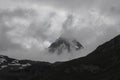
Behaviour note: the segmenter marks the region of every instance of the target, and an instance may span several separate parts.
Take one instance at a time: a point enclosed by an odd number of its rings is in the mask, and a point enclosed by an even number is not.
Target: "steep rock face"
[[[51,44],[49,48],[49,52],[53,53],[56,52],[59,54],[60,54],[64,51],[62,50],[67,50],[69,52],[72,50],[76,50],[76,51],[81,49],[82,48],[84,47],[76,40],[75,39],[71,40],[60,37],[60,38],[55,41],[55,42]]]

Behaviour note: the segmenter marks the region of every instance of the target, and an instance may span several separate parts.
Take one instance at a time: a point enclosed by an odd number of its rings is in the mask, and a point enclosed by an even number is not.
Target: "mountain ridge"
[[[103,44],[96,48],[96,50],[95,50],[89,54],[87,56],[75,59],[69,61],[61,62],[51,63],[36,61],[32,61],[26,60],[28,61],[21,60],[19,61],[15,61],[15,64],[20,63],[20,65],[13,65],[9,67],[4,67],[4,68],[0,70],[0,80],[120,80],[120,76],[119,78],[120,72],[120,35],[118,35],[118,36]],[[30,63],[27,66],[21,69],[17,69],[19,68],[19,66],[23,65],[23,62],[24,62],[24,64]],[[13,60],[9,61],[10,64],[11,62],[12,61],[17,59],[15,59],[9,58]],[[2,57],[0,57],[0,58],[4,58]],[[1,64],[0,66],[1,68]],[[4,63],[4,60],[3,61]]]

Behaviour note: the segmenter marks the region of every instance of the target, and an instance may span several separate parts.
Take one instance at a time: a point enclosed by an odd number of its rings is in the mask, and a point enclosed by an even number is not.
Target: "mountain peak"
[[[67,50],[69,52],[73,51],[71,50],[76,50],[77,51],[81,49],[82,48],[84,47],[75,39],[69,39],[61,37],[59,38],[54,42],[50,45],[49,50],[49,52],[53,53],[56,52],[59,54],[60,54],[64,51],[62,50]]]

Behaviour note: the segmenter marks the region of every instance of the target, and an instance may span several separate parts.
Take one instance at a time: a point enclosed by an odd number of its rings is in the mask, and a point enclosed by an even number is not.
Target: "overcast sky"
[[[0,54],[7,55],[14,58],[21,59],[27,59],[43,61],[47,61],[51,62],[69,60],[74,58],[81,57],[86,55],[92,51],[98,46],[120,34],[120,0],[0,0]],[[78,40],[84,47],[84,49],[79,52],[74,52],[70,54],[68,53],[64,53],[60,55],[54,54],[49,54],[47,51],[48,46],[52,43],[58,38],[61,37],[59,36],[70,38],[74,38]]]

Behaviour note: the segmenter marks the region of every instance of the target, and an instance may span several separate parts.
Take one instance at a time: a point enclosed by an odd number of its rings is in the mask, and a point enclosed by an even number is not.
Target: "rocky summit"
[[[61,53],[66,50],[67,52],[71,52],[72,50],[76,50],[77,51],[83,48],[82,44],[81,44],[75,39],[68,39],[60,37],[61,38],[59,38],[54,42],[50,45],[49,50],[50,53],[55,53],[55,52],[59,54],[63,54]]]

